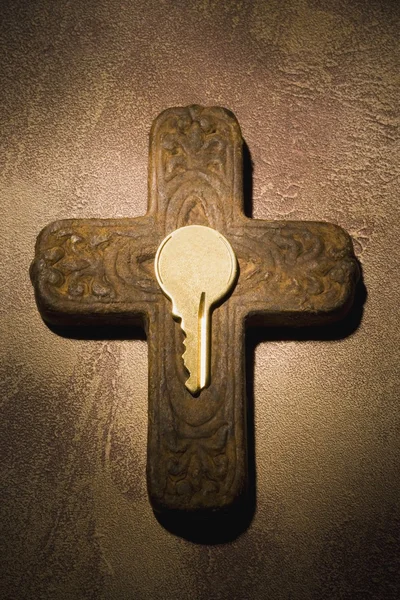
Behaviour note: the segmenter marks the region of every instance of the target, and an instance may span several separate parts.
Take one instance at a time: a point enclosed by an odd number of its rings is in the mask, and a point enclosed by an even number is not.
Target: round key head
[[[208,307],[223,299],[231,289],[237,276],[237,261],[233,249],[224,236],[214,229],[198,225],[192,225],[177,229],[166,237],[161,243],[158,249],[155,260],[155,271],[158,282],[165,295],[178,307],[188,303],[199,302],[203,294]]]

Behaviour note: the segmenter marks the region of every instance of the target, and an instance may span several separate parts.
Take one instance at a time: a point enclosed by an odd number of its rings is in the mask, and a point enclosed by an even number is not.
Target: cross
[[[200,512],[231,507],[244,493],[247,478],[244,337],[246,325],[312,325],[328,323],[343,316],[352,302],[359,272],[350,237],[338,226],[323,222],[270,221],[248,218],[243,211],[243,141],[236,117],[225,108],[191,106],[164,110],[153,123],[150,138],[148,212],[139,218],[64,220],[49,224],[39,235],[31,274],[39,310],[47,322],[58,325],[144,325],[148,342],[149,380],[147,475],[149,497],[155,511],[179,510]],[[166,235],[181,227],[196,224],[216,229],[230,242],[238,261],[239,277],[230,297],[214,310],[211,343],[211,378],[209,386],[195,398],[185,386],[187,375],[182,358],[184,337],[180,327],[171,317],[171,303],[163,294],[155,278],[154,263],[157,248]]]

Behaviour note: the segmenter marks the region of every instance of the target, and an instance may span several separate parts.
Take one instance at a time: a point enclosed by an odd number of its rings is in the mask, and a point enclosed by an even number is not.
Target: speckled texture
[[[364,599],[395,600],[400,596],[399,419],[399,287],[397,271],[399,252],[398,176],[399,172],[399,4],[390,0],[254,2],[156,2],[43,0],[2,3],[1,128],[5,152],[1,153],[2,326],[1,345],[2,406],[0,447],[1,465],[1,599],[235,599],[308,600]],[[281,341],[268,331],[254,334],[248,342],[250,379],[254,365],[254,408],[257,505],[248,529],[228,545],[201,545],[171,534],[155,520],[147,499],[145,477],[147,410],[147,351],[144,339],[98,340],[62,338],[45,327],[36,309],[28,272],[37,233],[48,222],[63,218],[135,217],[146,211],[148,130],[153,118],[165,107],[193,103],[228,106],[237,115],[253,161],[253,216],[260,218],[326,220],[341,225],[354,236],[368,294],[361,322],[352,334],[327,340],[310,335]]]

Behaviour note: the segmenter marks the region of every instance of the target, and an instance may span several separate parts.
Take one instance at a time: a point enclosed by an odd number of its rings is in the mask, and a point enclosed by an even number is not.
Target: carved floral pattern
[[[60,230],[54,235],[56,244],[45,251],[40,267],[48,284],[53,286],[72,297],[90,297],[94,299],[109,298],[113,296],[113,291],[105,274],[104,259],[104,252],[110,243],[111,234],[96,235],[86,238],[72,231]]]
[[[154,280],[153,267],[156,246],[145,239],[141,241],[130,235],[102,227],[77,227],[67,229],[62,228],[50,234],[46,240],[47,247],[33,265],[33,270],[37,270],[48,289],[62,297],[87,302],[117,302],[127,299],[122,288],[130,286],[128,293],[132,298],[132,289],[153,294],[160,294],[159,288]]]
[[[254,237],[254,230],[248,230],[244,235],[231,237],[236,241],[236,251],[239,257],[241,275],[234,295],[246,295],[250,286],[254,294],[261,294],[266,298],[275,298],[281,302],[293,302],[297,307],[316,308],[330,297],[330,302],[334,303],[335,297],[339,300],[343,292],[343,287],[351,284],[358,274],[357,264],[351,256],[348,238],[339,234],[339,230],[334,230],[334,243],[327,244],[326,232],[317,231],[315,224],[302,223],[295,225],[289,223],[271,230],[267,227],[259,229],[258,234]]]
[[[225,161],[227,140],[219,131],[217,118],[211,114],[200,114],[199,107],[195,107],[180,116],[172,115],[168,122],[163,123],[163,133],[161,137],[162,153],[162,162],[164,178],[167,183],[171,182],[174,178],[183,173],[193,172],[206,175],[209,171],[220,177],[224,177],[226,165]]]
[[[227,475],[228,465],[228,459],[226,455],[226,445],[228,430],[227,423],[218,423],[211,433],[199,439],[186,437],[178,437],[176,430],[172,431],[165,441],[170,454],[167,465],[168,475],[168,493],[189,496],[199,492],[207,494],[219,492],[221,484]]]

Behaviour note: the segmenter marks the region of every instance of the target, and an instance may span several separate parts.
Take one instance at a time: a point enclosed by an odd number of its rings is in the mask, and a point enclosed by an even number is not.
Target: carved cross
[[[150,147],[148,212],[144,217],[110,220],[64,220],[51,223],[39,235],[31,271],[38,307],[45,320],[56,325],[144,324],[148,341],[149,371],[148,452],[147,468],[148,490],[153,508],[157,511],[176,509],[191,511],[213,510],[233,506],[245,490],[247,477],[244,336],[246,324],[281,325],[314,325],[335,320],[346,312],[353,299],[358,270],[350,238],[339,226],[321,222],[269,221],[247,218],[243,212],[242,151],[243,142],[238,122],[232,113],[222,108],[191,107],[166,109],[155,121],[151,130]],[[184,338],[179,325],[172,319],[170,302],[162,293],[155,277],[154,260],[159,243],[171,232],[189,224],[205,225],[222,233],[232,246],[239,263],[239,276],[232,295],[213,312],[211,351],[211,383],[194,398],[185,386],[187,377],[182,358]]]

